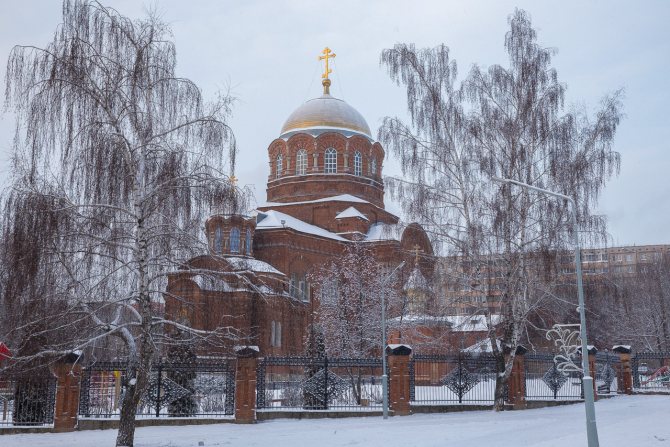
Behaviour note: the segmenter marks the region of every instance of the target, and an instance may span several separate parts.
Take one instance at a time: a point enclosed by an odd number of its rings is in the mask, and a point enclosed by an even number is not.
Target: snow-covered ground
[[[169,427],[150,427],[137,429],[136,447],[168,447],[205,446],[257,446],[288,447],[309,446],[320,447],[343,446],[421,446],[483,446],[499,447],[544,446],[585,446],[584,404],[543,409],[497,413],[490,411],[467,412],[444,414],[419,414],[406,417],[393,417],[385,421],[380,417],[304,420],[275,420],[252,425],[221,424],[217,425]],[[596,408],[601,447],[670,446],[670,425],[667,418],[670,413],[670,396],[621,396],[616,398],[599,401]],[[102,447],[114,445],[116,430],[106,430],[55,434],[0,435],[0,445],[8,447]]]

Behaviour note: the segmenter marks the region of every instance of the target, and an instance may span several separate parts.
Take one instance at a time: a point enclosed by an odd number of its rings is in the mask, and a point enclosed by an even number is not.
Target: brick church
[[[366,243],[380,264],[391,271],[405,260],[401,281],[420,275],[430,279],[435,264],[431,242],[420,224],[400,224],[399,218],[385,209],[382,171],[385,152],[380,143],[375,141],[364,117],[349,104],[330,95],[328,58],[335,56],[325,48],[326,69],[323,78],[323,94],[299,106],[285,121],[277,138],[269,144],[267,151],[270,169],[267,185],[267,202],[249,215],[212,215],[204,224],[210,252],[189,261],[189,268],[170,275],[166,295],[166,314],[198,329],[223,332],[237,340],[208,347],[202,354],[229,353],[234,344],[257,345],[263,355],[301,354],[304,350],[304,337],[318,303],[313,293],[315,286],[309,283],[308,275],[312,269],[341,254],[348,243]]]

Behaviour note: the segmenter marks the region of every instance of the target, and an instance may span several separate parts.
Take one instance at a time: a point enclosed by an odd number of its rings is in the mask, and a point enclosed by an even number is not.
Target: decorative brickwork
[[[618,353],[620,361],[620,366],[617,375],[618,392],[621,393],[631,395],[633,394],[633,374],[631,362],[631,351],[630,347],[620,345],[613,347],[613,352]]]
[[[78,417],[78,408],[80,392],[81,365],[74,363],[79,357],[75,355],[72,355],[67,358],[57,363],[53,366],[52,370],[57,379],[56,400],[54,415],[54,431],[61,432],[74,431],[77,425]]]
[[[410,397],[410,370],[409,365],[412,349],[407,345],[390,345],[387,347],[389,378],[389,406],[395,415],[402,416],[411,414]]]
[[[510,404],[512,404],[515,409],[521,409],[525,408],[525,370],[524,357],[527,350],[524,346],[518,346],[514,360],[510,377],[508,383],[508,400]]]
[[[255,423],[256,419],[256,392],[257,358],[259,350],[257,346],[244,346],[236,348],[237,359],[235,393],[235,423]]]

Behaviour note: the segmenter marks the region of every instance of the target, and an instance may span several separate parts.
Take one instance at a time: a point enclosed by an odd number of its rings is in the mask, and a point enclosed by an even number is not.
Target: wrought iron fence
[[[596,362],[595,381],[598,395],[615,394],[618,392],[618,387],[619,377],[622,373],[620,359],[617,354],[606,352],[598,352],[596,355]]]
[[[383,396],[382,389],[382,360],[373,358],[332,358],[286,357],[267,357],[259,361],[257,373],[257,409],[262,411],[293,410],[368,411],[381,409]]]
[[[526,354],[524,359],[525,377],[525,398],[528,400],[574,400],[583,398],[582,389],[582,373],[577,371],[567,372],[562,372],[559,368],[553,354],[535,353],[537,354]],[[580,365],[582,359],[578,357],[573,360],[575,364]]]
[[[495,359],[491,354],[481,353],[463,353],[452,355],[415,355],[410,363],[410,400],[414,405],[456,404],[490,404],[494,402],[496,376]]]
[[[670,393],[670,352],[643,352],[636,353],[632,360],[633,386],[636,392],[657,392]]]
[[[235,374],[235,361],[230,359],[213,359],[206,361],[202,360],[192,363],[158,363],[153,366],[150,374],[149,385],[140,401],[137,412],[137,417],[219,417],[234,416]],[[93,418],[113,418],[119,416],[123,396],[127,383],[125,363],[98,363],[84,370],[82,375],[79,411],[80,417]]]
[[[56,386],[56,379],[52,377],[18,377],[4,378],[0,377],[0,427],[5,426],[48,426],[53,424]]]

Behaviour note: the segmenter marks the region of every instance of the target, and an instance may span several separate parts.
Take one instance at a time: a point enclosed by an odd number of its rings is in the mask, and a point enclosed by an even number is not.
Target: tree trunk
[[[505,411],[505,388],[507,384],[509,376],[505,374],[506,368],[506,364],[504,355],[501,350],[496,356],[496,382],[494,396],[494,407],[495,411]]]
[[[128,368],[128,383],[124,395],[121,406],[119,426],[116,443],[116,447],[133,447],[134,443],[135,424],[137,408],[141,397],[142,391],[148,380],[148,374],[143,367],[136,370]]]

